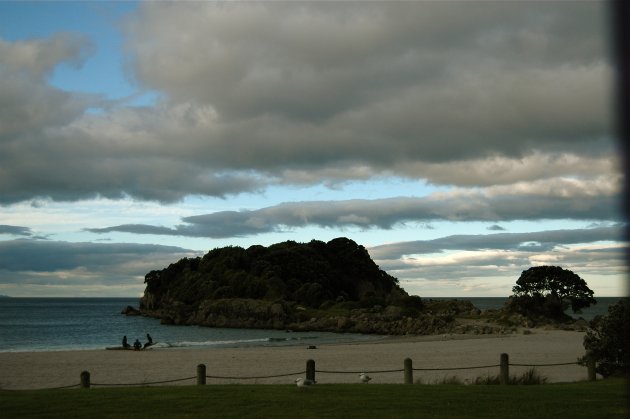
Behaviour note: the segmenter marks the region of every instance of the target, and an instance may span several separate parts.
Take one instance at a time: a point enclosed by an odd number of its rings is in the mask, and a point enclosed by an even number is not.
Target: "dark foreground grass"
[[[528,418],[626,418],[630,415],[626,380],[616,379],[591,382],[529,386],[393,385],[318,385],[306,388],[284,385],[223,385],[179,387],[126,388],[104,388],[61,390],[0,391],[0,416],[8,418],[46,417],[51,418],[192,418],[205,417],[228,418],[236,417],[267,418],[301,417],[308,418],[336,417],[345,418]]]

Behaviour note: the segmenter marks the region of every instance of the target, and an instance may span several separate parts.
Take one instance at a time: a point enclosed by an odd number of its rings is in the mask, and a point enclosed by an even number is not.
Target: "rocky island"
[[[415,334],[420,335],[452,333],[511,333],[521,326],[528,327],[528,320],[521,316],[494,310],[483,313],[466,300],[432,301],[409,295],[399,284],[398,280],[381,269],[375,264],[364,247],[347,238],[337,238],[326,243],[315,240],[308,243],[284,242],[265,247],[257,245],[246,249],[232,246],[212,250],[202,257],[182,259],[164,269],[149,272],[145,277],[146,288],[138,310],[126,310],[128,315],[143,315],[158,318],[166,324],[243,328],[266,328],[308,331],[348,332],[393,335]]]

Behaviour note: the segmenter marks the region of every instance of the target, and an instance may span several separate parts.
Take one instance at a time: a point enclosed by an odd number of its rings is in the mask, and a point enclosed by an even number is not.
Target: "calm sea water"
[[[108,347],[121,345],[122,337],[126,334],[131,345],[137,338],[144,344],[147,333],[151,334],[157,348],[233,347],[254,346],[311,345],[349,341],[369,340],[379,338],[376,336],[320,332],[290,332],[278,330],[212,328],[205,327],[161,325],[159,320],[140,316],[126,316],[121,314],[121,310],[128,305],[138,307],[138,298],[0,298],[0,351],[44,351],[90,349],[101,349]]]
[[[342,334],[322,332],[288,332],[280,330],[234,329],[163,325],[158,320],[139,316],[126,316],[119,314],[126,305],[138,306],[138,298],[0,298],[0,351],[43,351],[87,349],[98,349],[120,345],[123,335],[127,336],[130,343],[137,339],[144,343],[149,332],[157,343],[156,348],[232,347],[253,346],[307,345],[377,339],[378,335]],[[608,305],[616,303],[620,298],[600,298],[596,307],[584,311],[582,317],[590,319],[599,314],[606,314]],[[474,305],[481,309],[498,308],[504,304],[505,298],[470,298]]]

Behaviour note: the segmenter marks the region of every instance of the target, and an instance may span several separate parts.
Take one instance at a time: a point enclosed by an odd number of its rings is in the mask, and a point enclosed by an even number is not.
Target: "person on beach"
[[[137,339],[136,338],[136,342],[135,340],[133,347],[134,345],[134,350],[139,350],[143,347],[142,346],[141,342]]]
[[[152,337],[147,332],[146,338],[147,336],[147,341],[144,345],[144,348],[146,348],[152,345],[153,343]]]
[[[126,334],[123,338],[122,343],[122,347],[125,349],[129,348],[132,345],[128,344],[127,338]]]

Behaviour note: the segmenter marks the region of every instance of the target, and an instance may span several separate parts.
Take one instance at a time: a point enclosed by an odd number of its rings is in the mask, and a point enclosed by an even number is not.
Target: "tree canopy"
[[[626,374],[630,374],[630,299],[624,298],[617,303],[608,307],[608,316],[598,316],[590,322],[590,327],[585,336],[584,341],[584,346],[587,351],[587,355],[583,360],[587,358],[592,358],[597,362],[596,371],[605,377],[613,375]]]
[[[582,309],[596,303],[594,293],[583,279],[572,271],[556,266],[536,266],[522,272],[513,289],[512,305],[525,314],[540,314],[548,317],[559,318],[565,316],[564,311],[570,307],[574,313],[580,313]]]
[[[163,301],[177,301],[194,308],[205,300],[212,300],[240,298],[291,301],[315,308],[327,301],[356,301],[369,300],[377,304],[383,304],[391,295],[408,296],[398,285],[398,280],[379,268],[372,260],[364,247],[344,237],[331,240],[327,243],[315,240],[304,244],[288,241],[265,247],[257,245],[245,249],[231,246],[212,250],[200,258],[185,258],[162,270],[152,271],[145,276],[146,286],[144,304],[155,308]]]

